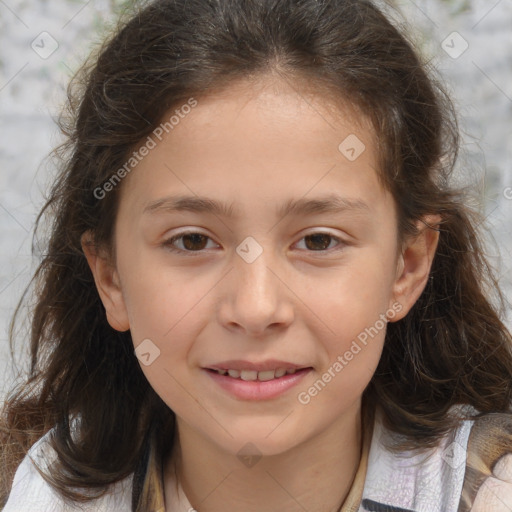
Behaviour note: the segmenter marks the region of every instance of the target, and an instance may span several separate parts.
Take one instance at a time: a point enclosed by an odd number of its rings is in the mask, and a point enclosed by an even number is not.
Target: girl
[[[459,142],[451,104],[407,41],[369,0],[156,0],[135,15],[106,43],[93,63],[82,70],[83,89],[71,96],[75,119],[69,130],[68,156],[43,213],[52,213],[53,225],[47,251],[35,277],[37,300],[32,322],[31,367],[28,382],[11,394],[2,413],[3,512],[73,510],[215,512],[231,507],[248,512],[402,511],[445,512],[512,509],[511,336],[500,319],[494,298],[501,296],[479,240],[477,215],[466,206],[463,195],[448,184]]]

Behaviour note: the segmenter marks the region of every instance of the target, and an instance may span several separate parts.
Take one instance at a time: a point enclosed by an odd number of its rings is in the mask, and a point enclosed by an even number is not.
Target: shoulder
[[[48,442],[53,430],[51,430],[33,445],[19,466],[15,474],[8,500],[1,512],[32,512],[36,510],[40,512],[70,512],[75,510],[82,512],[125,512],[131,510],[131,497],[132,477],[112,485],[104,496],[84,504],[73,506],[66,502],[46,481],[41,475],[36,466],[45,471],[56,458],[56,453]]]
[[[377,419],[371,447],[361,510],[404,510],[412,512],[434,511],[453,512],[499,512],[512,509],[512,414],[506,413],[480,414],[473,419],[462,421],[459,426],[444,437],[435,449],[413,452],[394,452],[388,449],[389,434]],[[473,409],[469,412],[475,416],[477,412]]]

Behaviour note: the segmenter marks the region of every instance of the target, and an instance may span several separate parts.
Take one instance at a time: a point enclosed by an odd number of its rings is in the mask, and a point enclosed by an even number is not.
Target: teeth
[[[285,375],[286,373],[286,369],[282,368],[280,368],[275,371],[275,377],[278,378],[279,378]]]
[[[296,369],[291,369],[279,368],[275,370],[270,370],[262,371],[258,372],[253,370],[237,370],[231,369],[227,370],[219,369],[216,371],[221,375],[228,375],[233,378],[240,378],[245,381],[267,381],[282,377],[286,374],[294,374],[296,371]]]
[[[264,371],[258,372],[258,380],[261,381],[268,381],[274,379],[275,375],[275,374],[274,370],[267,370],[269,371]]]
[[[247,370],[242,370],[240,373],[240,378],[245,381],[253,381],[257,380],[258,376],[258,372],[257,371]]]

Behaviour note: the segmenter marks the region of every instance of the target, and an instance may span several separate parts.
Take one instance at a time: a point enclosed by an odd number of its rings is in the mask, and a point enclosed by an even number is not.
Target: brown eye
[[[188,250],[199,250],[204,249],[206,240],[209,238],[201,234],[196,233],[192,233],[188,234],[182,236],[183,242],[184,247]]]
[[[332,239],[331,235],[323,233],[319,233],[317,234],[309,235],[305,237],[306,243],[307,248],[313,250],[325,250],[330,244],[330,239]],[[310,243],[307,242],[310,241]]]
[[[163,246],[174,252],[199,252],[206,248],[207,242],[211,239],[207,236],[200,233],[194,232],[189,232],[187,233],[182,233],[171,238],[163,242]],[[181,241],[183,247],[177,247],[175,243]]]
[[[338,248],[340,248],[344,245],[342,240],[328,233],[314,233],[303,237],[305,248],[309,251],[324,251],[328,250],[330,245],[331,245],[332,241],[338,242],[337,246],[342,246]]]

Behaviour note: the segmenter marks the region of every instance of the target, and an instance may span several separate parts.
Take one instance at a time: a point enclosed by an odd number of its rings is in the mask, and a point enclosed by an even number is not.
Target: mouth
[[[261,371],[245,369],[240,370],[238,369],[221,369],[207,368],[208,371],[218,373],[219,375],[228,376],[234,379],[237,379],[245,381],[255,381],[257,380],[263,382],[282,378],[286,375],[292,375],[303,370],[308,369],[312,367],[306,367],[302,368],[279,368]]]
[[[229,361],[203,368],[203,369],[224,391],[240,400],[266,400],[278,397],[299,383],[309,372],[313,371],[313,367],[300,365],[281,361],[267,361],[263,363],[252,363],[245,361]]]

